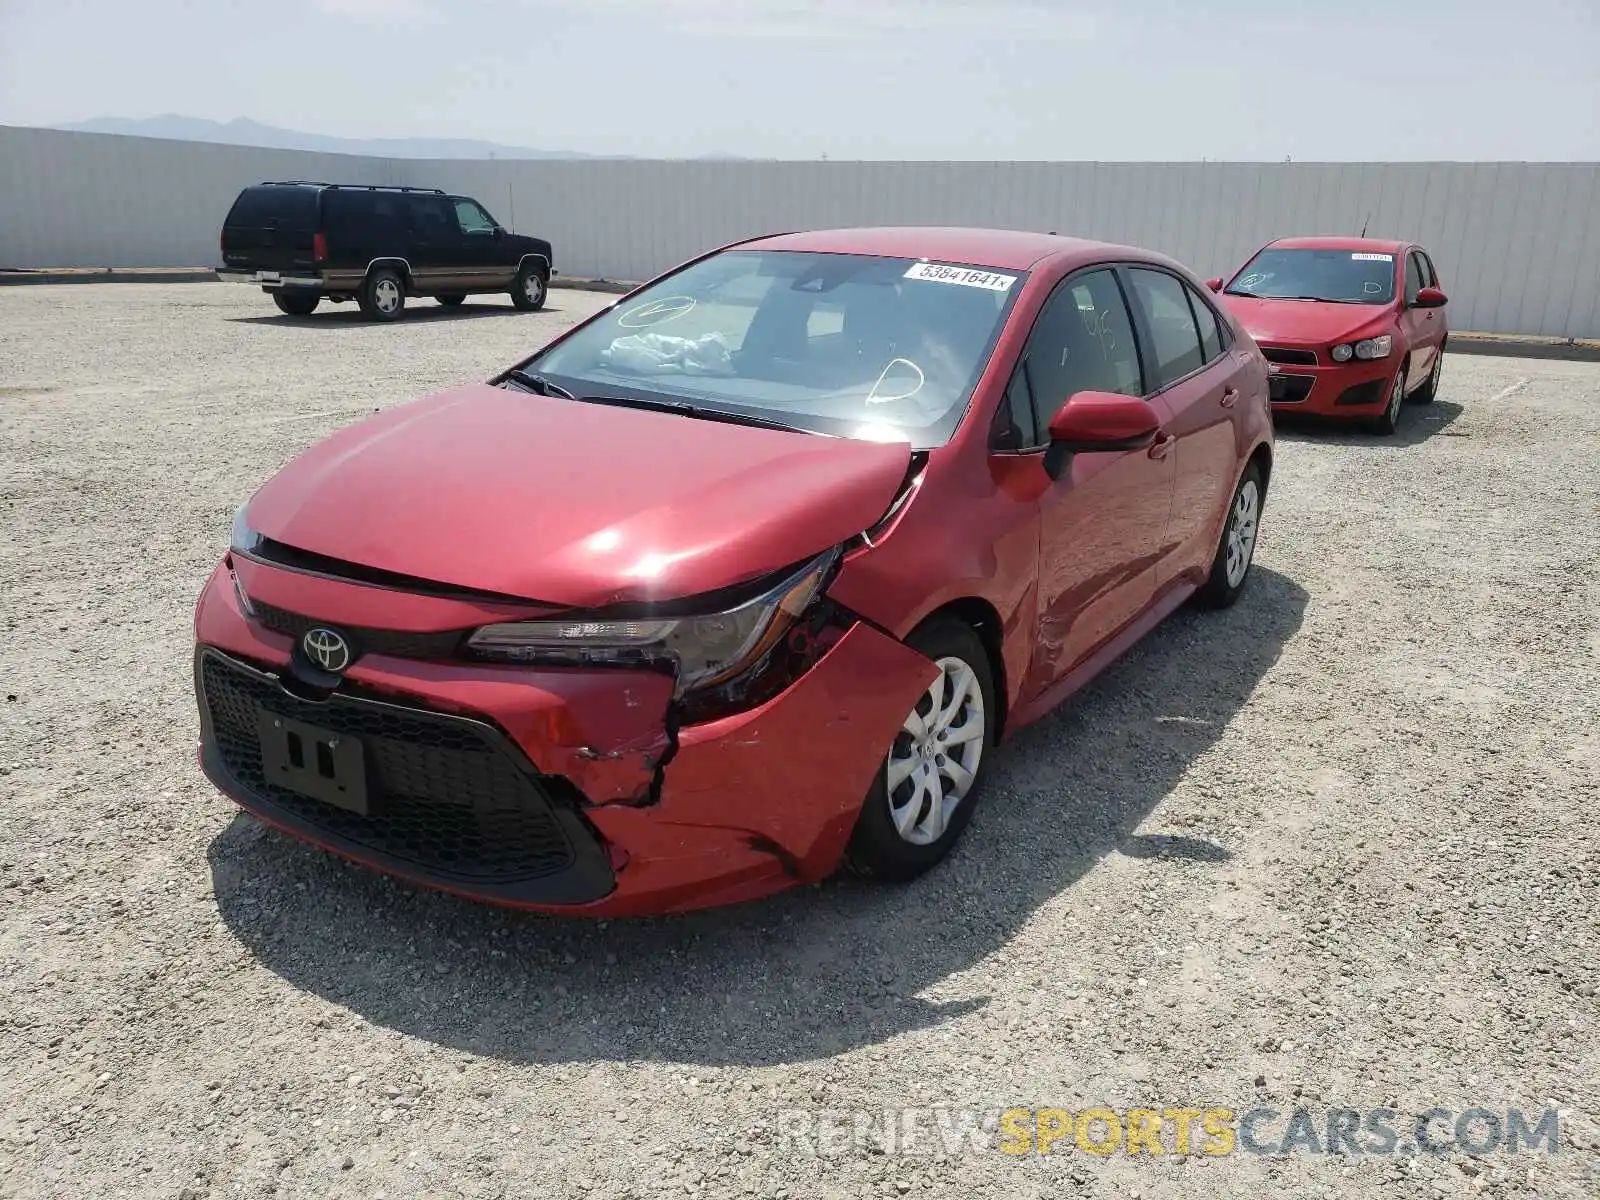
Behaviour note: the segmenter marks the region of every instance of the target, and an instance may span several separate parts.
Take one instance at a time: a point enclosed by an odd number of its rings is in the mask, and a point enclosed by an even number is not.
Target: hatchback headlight
[[[836,548],[813,560],[755,596],[724,610],[686,616],[611,618],[602,613],[589,617],[504,623],[480,627],[467,641],[468,652],[479,659],[560,666],[671,666],[677,676],[677,696],[727,681],[759,661],[821,594],[839,557]]]
[[[1350,361],[1354,354],[1354,347],[1349,343],[1337,345],[1333,347],[1330,353],[1331,358],[1336,362],[1342,363]]]
[[[1392,345],[1392,335],[1383,335],[1356,342],[1353,349],[1355,358],[1362,360],[1372,360],[1384,358],[1390,354]]]

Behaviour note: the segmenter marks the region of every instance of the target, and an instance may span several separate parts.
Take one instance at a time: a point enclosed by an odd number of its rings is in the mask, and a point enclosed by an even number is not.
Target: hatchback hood
[[[1313,346],[1349,341],[1387,331],[1390,317],[1389,305],[1363,305],[1313,301],[1262,299],[1225,294],[1221,297],[1252,338],[1261,343]]]
[[[734,585],[820,552],[871,527],[896,496],[910,462],[910,446],[813,436],[539,396],[486,385],[469,386],[387,411],[317,444],[270,480],[249,504],[248,523],[257,533],[302,551],[448,585],[573,608],[635,600],[679,598]]]

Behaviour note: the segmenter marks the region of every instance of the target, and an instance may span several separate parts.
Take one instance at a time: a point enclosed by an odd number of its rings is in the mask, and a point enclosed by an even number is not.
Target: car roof
[[[1067,255],[1087,262],[1108,257],[1166,261],[1152,252],[1087,240],[1028,231],[976,228],[907,226],[832,229],[774,235],[741,244],[741,248],[757,248],[786,251],[851,254],[934,260],[997,269],[1028,270],[1046,258]]]
[[[1269,244],[1274,248],[1322,250],[1343,250],[1398,254],[1403,253],[1412,243],[1385,239],[1344,236],[1303,236],[1278,239]]]

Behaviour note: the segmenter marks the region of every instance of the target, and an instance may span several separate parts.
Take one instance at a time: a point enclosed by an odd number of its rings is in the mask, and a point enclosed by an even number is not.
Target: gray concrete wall
[[[1451,298],[1454,326],[1498,333],[1600,338],[1600,164],[1321,164],[943,163],[391,160],[0,127],[0,267],[200,265],[214,262],[220,220],[240,186],[272,177],[439,186],[477,196],[502,222],[551,238],[563,273],[641,279],[715,244],[769,231],[853,224],[967,224],[1048,230],[1141,245],[1168,252],[1205,275],[1227,272],[1265,240],[1290,233],[1370,233],[1417,240],[1430,248]]]

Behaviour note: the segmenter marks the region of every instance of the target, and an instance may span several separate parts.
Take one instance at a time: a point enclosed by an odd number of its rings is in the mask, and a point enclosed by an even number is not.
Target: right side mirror
[[[1412,307],[1421,308],[1436,308],[1444,306],[1447,302],[1447,297],[1441,290],[1435,287],[1424,287],[1418,290]]]
[[[1219,293],[1223,286],[1224,280],[1221,278],[1213,278],[1205,281],[1205,286],[1211,291],[1215,293]]]

